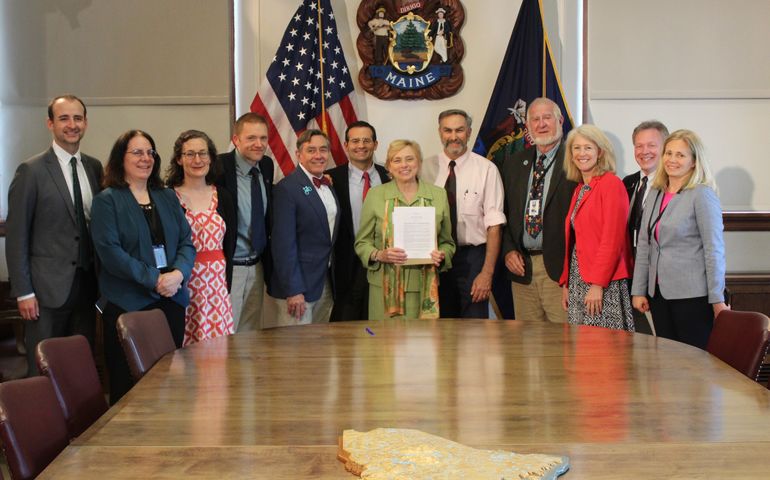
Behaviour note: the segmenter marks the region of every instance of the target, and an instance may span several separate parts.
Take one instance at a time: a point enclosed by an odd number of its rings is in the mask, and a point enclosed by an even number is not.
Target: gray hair
[[[458,115],[464,117],[467,127],[471,129],[472,123],[472,119],[470,115],[465,111],[461,109],[449,109],[440,113],[438,119],[439,124],[444,118],[451,116]]]

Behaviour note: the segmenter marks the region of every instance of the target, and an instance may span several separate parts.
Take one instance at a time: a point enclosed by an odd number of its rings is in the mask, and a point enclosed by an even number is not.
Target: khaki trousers
[[[261,319],[263,307],[265,286],[263,268],[261,263],[251,266],[233,266],[233,276],[230,296],[232,305],[234,322],[235,332],[253,331],[260,328]]]
[[[262,329],[298,325],[304,325],[314,323],[328,323],[333,305],[333,300],[330,283],[328,279],[325,282],[323,291],[319,299],[313,302],[306,302],[306,310],[302,317],[298,319],[288,314],[287,303],[285,299],[277,299],[268,295],[266,300],[262,317]]]
[[[556,323],[565,323],[567,319],[567,314],[562,307],[561,303],[562,295],[562,288],[548,276],[544,264],[543,255],[534,255],[531,257],[532,263],[532,282],[528,285],[512,282],[512,291],[514,303],[515,319],[530,321],[548,321]]]

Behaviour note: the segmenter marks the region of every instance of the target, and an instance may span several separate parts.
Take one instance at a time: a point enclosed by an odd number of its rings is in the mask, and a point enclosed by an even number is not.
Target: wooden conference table
[[[283,328],[211,340],[170,354],[160,361],[135,388],[84,434],[70,445],[40,477],[61,479],[186,478],[352,479],[335,457],[337,438],[345,428],[365,431],[379,427],[415,428],[475,447],[570,456],[571,468],[564,479],[701,478],[768,478],[770,443],[770,392],[703,351],[668,340],[597,328],[509,321],[413,321],[355,322]]]

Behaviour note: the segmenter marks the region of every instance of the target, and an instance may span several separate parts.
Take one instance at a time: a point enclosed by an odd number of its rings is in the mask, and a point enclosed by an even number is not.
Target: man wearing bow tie
[[[276,185],[274,192],[274,213],[272,253],[274,261],[273,284],[273,296],[281,299],[277,315],[263,318],[263,327],[267,327],[328,322],[333,304],[333,277],[331,273],[333,248],[339,227],[340,211],[339,204],[328,179],[324,174],[330,154],[329,139],[321,130],[308,129],[298,137],[296,154],[299,164],[293,172]]]

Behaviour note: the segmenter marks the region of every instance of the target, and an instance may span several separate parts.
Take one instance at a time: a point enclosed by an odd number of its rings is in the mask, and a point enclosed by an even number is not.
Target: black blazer
[[[638,188],[641,176],[639,170],[635,173],[627,176],[623,178],[623,182],[626,188],[627,193],[630,203],[632,200],[635,192]]]
[[[348,177],[349,171],[348,162],[325,172],[332,178],[332,186],[338,199],[341,211],[340,226],[334,249],[335,253],[334,259],[335,265],[335,283],[337,294],[346,291],[350,288],[351,279],[354,278],[353,273],[357,267],[363,267],[353,248],[355,237],[354,225],[352,215],[352,210],[349,197],[349,188]],[[375,163],[375,167],[383,184],[391,180],[385,168]]]
[[[495,155],[494,161],[501,171],[505,194],[505,211],[507,222],[503,232],[502,256],[514,250],[523,254],[525,262],[525,276],[518,276],[506,270],[510,279],[515,282],[527,284],[531,282],[532,269],[531,258],[526,252],[523,246],[523,225],[528,194],[529,177],[535,163],[537,150],[533,147],[517,152],[513,152],[513,145],[509,145]],[[553,281],[558,282],[562,273],[565,253],[565,220],[577,182],[568,181],[563,168],[565,148],[563,142],[558,148],[554,161],[551,178],[544,207],[543,220],[543,248],[544,262],[548,275]]]
[[[234,254],[237,237],[238,200],[235,150],[217,156],[223,170],[215,182],[218,190],[223,189],[228,193],[233,206],[234,218],[226,229],[232,233],[232,250]],[[271,230],[273,211],[272,197],[274,174],[274,163],[270,157],[264,156],[259,163],[265,186],[267,202],[266,224],[267,244],[260,260],[263,266],[264,279],[269,293],[271,292],[270,281],[272,270],[272,260],[270,252]],[[232,277],[232,255],[228,264],[228,285],[230,284]],[[232,230],[229,225],[233,225]],[[226,237],[225,242],[229,241]]]

